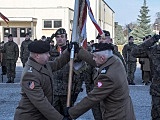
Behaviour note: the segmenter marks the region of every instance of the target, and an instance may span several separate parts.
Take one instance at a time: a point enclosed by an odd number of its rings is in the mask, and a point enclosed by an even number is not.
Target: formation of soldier
[[[143,81],[147,86],[150,81],[152,82],[150,92],[152,96],[153,103],[152,104],[152,110],[151,114],[153,119],[156,119],[160,117],[158,114],[160,112],[156,106],[156,105],[160,105],[159,103],[153,101],[160,100],[160,99],[157,86],[159,85],[159,65],[158,67],[159,59],[159,55],[160,47],[156,43],[160,36],[153,36],[155,37],[148,36],[144,38],[145,42],[138,46],[134,43],[134,39],[131,35],[128,40],[128,44],[124,45],[122,52],[123,56],[120,53],[117,46],[113,44],[110,35],[109,31],[103,30],[105,37],[103,37],[98,34],[96,38],[99,44],[104,43],[108,43],[105,45],[111,45],[104,49],[109,50],[111,49],[113,53],[122,64],[123,69],[125,70],[125,74],[123,74],[127,76],[127,83],[130,85],[135,85],[134,80],[134,75],[136,68],[137,58],[139,58],[139,63],[141,64],[142,76]],[[87,63],[79,57],[75,57],[74,61],[73,70],[72,84],[71,95],[71,105],[72,109],[66,109],[67,104],[67,96],[69,69],[69,63],[65,65],[60,69],[52,72],[52,82],[50,83],[52,88],[53,97],[52,101],[52,105],[61,115],[66,116],[66,110],[67,110],[67,120],[78,117],[82,113],[77,113],[73,110],[77,107],[73,107],[78,96],[78,95],[82,90],[83,92],[82,85],[85,81],[87,95],[90,96],[90,92],[94,91],[95,87],[95,83],[94,79],[98,69],[94,66]],[[12,34],[9,34],[8,38],[8,42],[4,43],[1,48],[1,62],[5,60],[5,64],[0,64],[6,67],[6,72],[8,80],[7,83],[14,83],[16,63],[18,59],[19,55],[19,49],[17,44],[13,40]],[[51,37],[47,38],[44,36],[42,36],[41,41],[46,41],[44,42],[50,43],[49,56],[49,61],[54,61],[63,54],[64,50],[68,48],[69,42],[67,39],[67,34],[65,28],[60,28]],[[28,50],[28,46],[34,41],[30,40],[30,34],[26,33],[25,39],[22,43],[20,49],[20,58],[24,67],[29,59],[30,53],[33,50]],[[101,120],[103,119],[100,102],[98,99],[93,106],[92,104],[92,110],[95,120]],[[91,52],[95,51],[96,48],[93,39],[88,45],[88,51]],[[103,51],[103,46],[97,47]],[[56,45],[52,39],[55,37]],[[103,68],[107,71],[109,68]],[[72,115],[72,112],[76,114],[78,115]],[[134,120],[134,114],[131,113],[133,117]],[[2,74],[5,74],[5,72],[2,71]],[[112,50],[110,46],[114,47]],[[157,55],[155,58],[155,54]],[[144,67],[147,66],[148,68]],[[48,48],[47,51],[48,53]]]

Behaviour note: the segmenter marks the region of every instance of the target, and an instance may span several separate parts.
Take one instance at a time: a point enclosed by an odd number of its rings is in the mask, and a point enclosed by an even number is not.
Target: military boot
[[[11,77],[9,77],[7,82],[5,83],[11,83]]]
[[[14,79],[15,78],[11,77],[11,83],[14,83]]]

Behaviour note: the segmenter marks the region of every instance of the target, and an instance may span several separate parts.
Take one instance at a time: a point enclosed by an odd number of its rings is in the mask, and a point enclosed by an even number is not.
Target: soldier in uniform
[[[102,119],[105,120],[135,120],[135,117],[133,108],[132,101],[129,95],[129,91],[126,73],[125,69],[121,61],[118,57],[114,55],[112,50],[114,49],[112,45],[107,43],[100,43],[94,45],[95,49],[93,51],[93,55],[88,52],[81,49],[78,54],[78,58],[84,60],[94,66],[94,67],[97,66],[97,71],[94,75],[94,87],[92,91],[88,93],[88,95],[82,99],[79,103],[77,103],[74,107],[66,108],[66,113],[68,112],[67,116],[73,119],[77,118],[81,115],[86,112],[90,109],[96,104],[100,102],[100,106],[102,113]]]
[[[26,62],[27,62],[29,56],[29,52],[30,53],[28,49],[28,45],[33,41],[31,40],[30,39],[29,33],[26,33],[25,39],[21,44],[20,51],[21,49],[20,54],[21,61],[23,65],[24,68]]]
[[[154,35],[154,36],[145,41],[141,44],[135,47],[132,51],[133,52],[131,52],[134,57],[141,58],[147,58],[145,57],[150,58],[148,59],[152,62],[153,70],[153,75],[152,82],[150,88],[150,93],[152,97],[152,107],[151,112],[152,120],[159,120],[160,118],[160,44],[154,44],[160,39],[160,35]]]
[[[28,49],[30,52],[30,56],[23,70],[20,83],[22,88],[21,89],[21,94],[22,96],[14,116],[14,120],[65,120],[69,120],[68,118],[64,118],[53,106],[53,102],[55,98],[52,96],[54,95],[53,91],[54,87],[53,76],[52,72],[57,70],[61,68],[66,64],[68,63],[69,59],[69,53],[67,50],[62,53],[60,57],[58,57],[53,61],[48,62],[49,56],[50,46],[48,42],[39,40],[40,41],[35,41],[28,45]]]
[[[14,79],[16,74],[15,70],[16,68],[16,63],[18,59],[19,55],[19,50],[18,46],[13,40],[12,34],[9,34],[8,37],[8,42],[5,43],[2,51],[4,53],[4,57],[6,64],[7,71],[7,75],[8,81],[5,83],[14,83]]]
[[[4,56],[5,54],[4,53],[0,53],[0,59],[2,70],[1,76],[2,75],[6,75],[7,71],[5,63],[5,58],[4,60],[5,57]],[[0,51],[2,51],[4,46],[4,42],[3,40],[0,44]],[[2,77],[3,77],[4,76],[2,76]]]
[[[57,71],[53,73],[54,87],[54,99],[53,104],[56,109],[63,115],[64,115],[64,110],[66,106],[67,100],[68,85],[69,71],[69,63],[64,66],[64,67]],[[78,58],[74,63],[75,68],[73,72],[72,84],[71,101],[71,106],[74,104],[78,96],[78,95],[82,89],[83,77],[83,71],[85,68],[85,64],[83,61],[79,61]],[[50,59],[51,61],[55,59],[56,58],[61,55],[61,54],[67,46],[67,34],[65,29],[63,28],[59,28],[56,32],[54,36],[55,36],[56,40],[56,45],[50,51]]]
[[[122,48],[122,52],[125,62],[126,62],[127,70],[128,81],[129,85],[135,85],[134,80],[134,74],[136,70],[136,65],[137,59],[131,55],[131,50],[138,45],[134,44],[134,40],[133,36],[130,36],[128,40],[128,44],[124,45],[123,50]]]
[[[111,38],[110,37],[110,32],[105,30],[103,30],[103,31],[105,35],[104,39],[103,37],[102,37],[98,34],[96,38],[97,40],[98,38],[98,43],[109,43],[107,44],[111,43],[113,46],[114,47],[113,54],[119,57],[121,60],[126,70],[126,65],[124,60],[122,56],[118,50],[118,46],[113,44],[113,42]]]

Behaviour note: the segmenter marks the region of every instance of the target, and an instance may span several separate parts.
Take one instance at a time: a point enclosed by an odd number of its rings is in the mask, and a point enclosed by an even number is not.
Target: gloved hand
[[[79,47],[78,43],[76,42],[70,42],[70,44],[68,44],[68,50],[70,53],[73,46],[74,44],[74,52],[77,53],[78,53],[80,48]]]
[[[157,41],[158,43],[159,38],[160,40],[160,35],[155,34],[153,37],[156,43]]]
[[[64,110],[64,116],[66,117],[70,117],[69,112],[68,111],[70,107],[66,107]]]
[[[64,117],[63,120],[72,120],[72,119],[68,117]]]

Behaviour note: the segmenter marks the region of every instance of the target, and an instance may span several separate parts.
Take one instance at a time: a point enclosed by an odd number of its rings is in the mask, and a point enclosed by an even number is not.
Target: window
[[[13,37],[17,37],[17,28],[11,28],[11,32]]]
[[[32,33],[31,28],[27,28],[27,34],[28,32],[30,36],[30,38]]]
[[[60,21],[56,20],[54,22],[54,28],[57,28],[62,27],[62,21],[58,20]]]
[[[26,31],[26,29],[24,28],[20,28],[20,37],[25,37]]]
[[[10,28],[4,28],[4,37],[8,37],[8,36],[10,33]]]
[[[52,21],[51,20],[48,20],[44,21],[44,28],[52,28]]]
[[[43,20],[43,28],[50,28],[48,29],[58,28],[62,27],[62,20]]]

